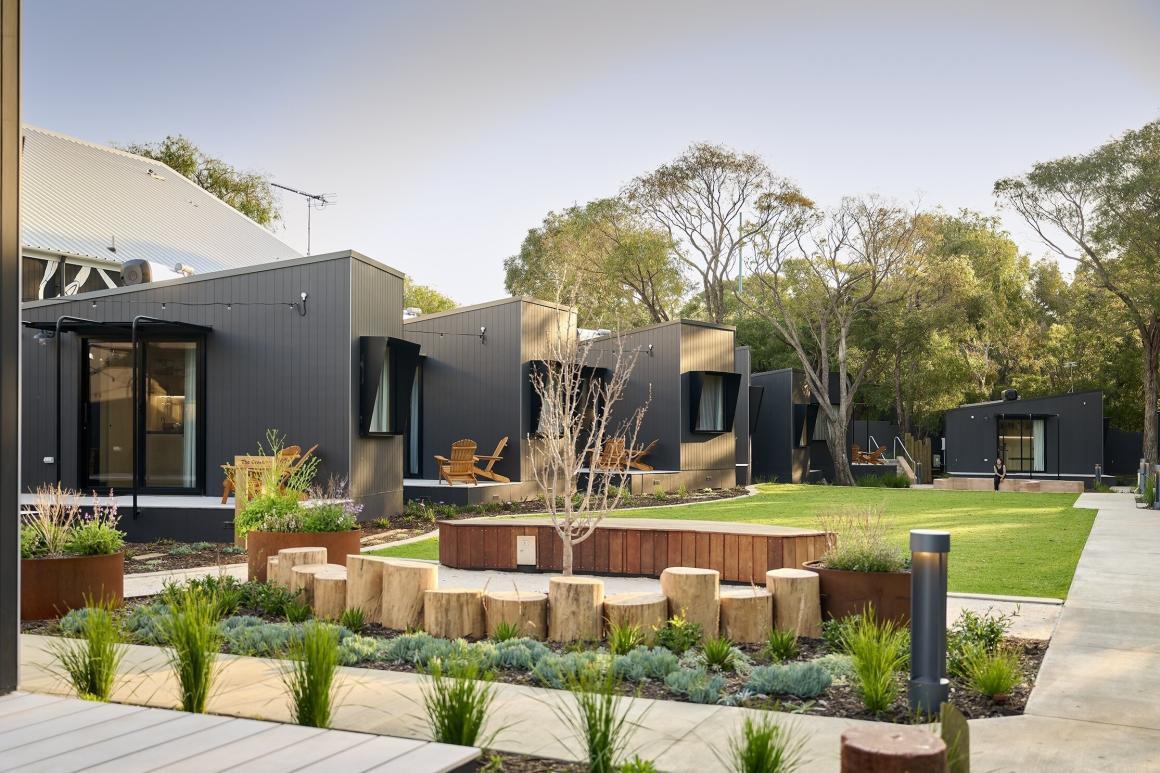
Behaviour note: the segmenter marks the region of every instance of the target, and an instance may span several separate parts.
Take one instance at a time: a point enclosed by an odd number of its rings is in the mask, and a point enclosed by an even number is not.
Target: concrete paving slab
[[[1155,605],[1152,611],[1141,611],[1137,609],[1120,609],[1077,607],[1070,610],[1066,618],[1061,620],[1052,639],[1051,647],[1059,650],[1073,646],[1114,650],[1132,650],[1160,653],[1160,605]]]
[[[1154,773],[1160,769],[1160,734],[1156,731],[1090,722],[1024,715],[1025,716],[975,720],[970,721],[971,769],[991,773],[1023,773],[1043,771],[1053,773],[1112,771],[1119,773]]]
[[[1027,706],[1027,713],[1038,715],[1160,730],[1160,653],[1076,646],[1068,644],[1049,648]]]

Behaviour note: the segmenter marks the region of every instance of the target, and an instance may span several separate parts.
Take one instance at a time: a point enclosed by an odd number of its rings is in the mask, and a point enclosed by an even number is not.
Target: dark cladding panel
[[[753,478],[755,482],[766,482],[774,480],[781,482],[794,482],[792,461],[794,401],[792,395],[793,373],[790,369],[751,374],[752,385],[763,388],[761,404],[752,436],[752,462]]]

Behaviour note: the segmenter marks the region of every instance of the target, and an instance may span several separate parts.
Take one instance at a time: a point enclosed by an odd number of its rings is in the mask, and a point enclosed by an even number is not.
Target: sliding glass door
[[[88,340],[85,347],[86,369],[82,411],[83,487],[98,489],[130,489],[133,484],[133,455],[139,447],[138,482],[141,490],[160,492],[200,492],[203,467],[201,449],[202,342],[194,340],[147,340],[139,343],[140,399],[136,438],[133,433],[134,389],[133,351],[131,342]]]

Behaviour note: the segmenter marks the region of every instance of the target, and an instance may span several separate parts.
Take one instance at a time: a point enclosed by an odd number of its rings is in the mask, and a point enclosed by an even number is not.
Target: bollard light
[[[937,715],[941,705],[949,698],[949,681],[945,678],[946,655],[947,560],[950,549],[950,532],[913,529],[910,533],[911,565],[911,676],[908,693],[910,709],[925,715]]]

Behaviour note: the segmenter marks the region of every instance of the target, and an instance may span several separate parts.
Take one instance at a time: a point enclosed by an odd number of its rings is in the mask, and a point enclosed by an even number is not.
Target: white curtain
[[[390,352],[388,346],[384,353],[383,365],[380,375],[379,387],[374,406],[370,423],[370,433],[386,433],[391,431],[390,422]]]
[[[1045,421],[1042,419],[1035,419],[1032,421],[1033,463],[1032,470],[1037,472],[1045,470]]]
[[[703,375],[699,407],[697,429],[703,431],[724,431],[724,389],[723,378],[719,376]]]
[[[198,375],[197,371],[198,361],[197,354],[198,348],[196,344],[189,344],[185,350],[185,370],[184,401],[182,415],[183,447],[183,486],[192,487],[196,485],[196,443],[198,422],[197,417],[197,405],[198,401],[197,388]]]

